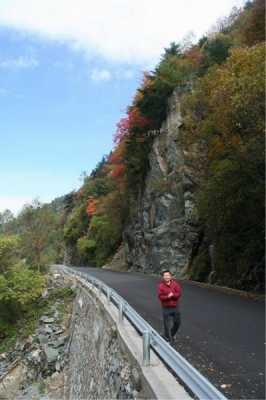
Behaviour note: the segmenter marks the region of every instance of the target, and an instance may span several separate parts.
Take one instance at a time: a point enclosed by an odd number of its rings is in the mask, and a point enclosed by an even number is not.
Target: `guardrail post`
[[[109,304],[111,301],[111,291],[108,287],[107,290],[107,300]]]
[[[149,366],[150,364],[150,344],[151,338],[150,331],[146,330],[148,331],[144,331],[143,334],[142,339],[143,337],[143,365],[145,366]]]
[[[121,302],[119,302],[119,323],[122,323],[123,321],[124,308],[124,304],[121,300]]]
[[[100,297],[102,293],[102,285],[100,282],[98,286],[99,293]]]

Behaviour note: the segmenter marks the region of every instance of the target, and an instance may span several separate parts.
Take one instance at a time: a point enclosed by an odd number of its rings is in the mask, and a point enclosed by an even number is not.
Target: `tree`
[[[32,204],[24,206],[23,210],[19,216],[19,223],[21,227],[21,240],[23,253],[28,263],[40,271],[50,259],[54,257],[54,254],[49,254],[49,251],[52,247],[53,242],[57,239],[57,220],[55,214],[48,205],[42,205],[39,201],[34,201]]]
[[[4,273],[8,271],[11,267],[13,265],[18,261],[19,257],[19,237],[14,235],[10,236],[4,236],[0,235],[0,273]]]
[[[8,233],[9,229],[10,231],[11,226],[14,221],[14,216],[12,212],[8,209],[7,209],[2,212],[2,214],[0,211],[0,233]]]
[[[145,78],[142,86],[139,90],[138,88],[139,94],[136,99],[135,104],[142,114],[144,116],[150,121],[150,129],[159,129],[163,121],[166,119],[168,100],[174,89],[179,87],[179,91],[186,90],[196,71],[193,60],[179,55],[174,55],[170,53],[163,56],[162,60],[156,68],[155,71],[145,75]]]
[[[232,41],[229,35],[225,35],[224,33],[216,33],[206,39],[203,43],[201,50],[202,55],[201,60],[200,71],[199,69],[200,75],[205,74],[208,68],[209,68],[213,65],[218,64],[222,64],[226,60],[229,55],[229,50],[232,45]]]
[[[95,263],[95,257],[96,259],[95,251],[97,247],[97,242],[93,239],[89,239],[89,238],[85,236],[78,239],[77,244],[77,248],[79,255],[83,262]]]
[[[89,197],[87,205],[86,211],[89,217],[93,216],[96,212],[97,206],[97,201],[94,197],[90,196],[92,197]]]
[[[171,42],[169,47],[164,49],[164,53],[162,57],[162,59],[167,59],[168,57],[175,56],[181,56],[181,48],[180,44],[179,44],[175,42]]]
[[[199,216],[208,239],[215,247],[215,266],[218,280],[224,284],[232,285],[235,287],[249,289],[256,284],[247,278],[257,266],[263,264],[264,252],[264,184],[265,179],[264,162],[265,155],[264,148],[264,132],[265,124],[264,101],[264,44],[259,44],[250,48],[241,48],[232,50],[231,55],[223,65],[212,67],[206,75],[198,81],[194,91],[188,95],[183,104],[184,122],[184,137],[188,139],[189,146],[200,150],[196,160],[195,170],[200,171],[199,187],[197,193],[197,205]],[[195,275],[200,276],[197,266],[193,266]],[[202,265],[202,271],[210,271]]]
[[[14,326],[20,318],[26,315],[26,313],[33,305],[41,295],[45,285],[45,280],[44,276],[37,272],[32,270],[22,262],[21,262],[9,268],[4,274],[0,274],[0,338],[2,339],[9,335],[14,331]]]
[[[0,275],[0,302],[7,303],[13,303],[14,305],[18,305],[21,310],[25,309],[28,305],[30,303],[34,302],[41,294],[44,287],[45,282],[45,278],[41,275],[31,270],[22,263],[13,267],[4,275]]]
[[[86,211],[86,202],[74,208],[71,214],[69,215],[64,227],[64,239],[67,245],[73,248],[76,244],[78,239],[86,234],[89,224],[89,218]]]
[[[244,44],[251,46],[258,43],[265,41],[265,0],[255,0],[252,4],[252,6],[248,8],[247,12],[247,16],[245,22],[241,27],[241,36],[242,34]]]

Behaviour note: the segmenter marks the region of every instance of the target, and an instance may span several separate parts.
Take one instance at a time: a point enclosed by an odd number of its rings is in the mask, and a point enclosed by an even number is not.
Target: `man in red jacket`
[[[180,319],[180,313],[178,307],[178,302],[181,296],[181,288],[179,284],[172,277],[170,271],[166,270],[162,272],[162,280],[158,287],[158,296],[161,302],[162,306],[163,317],[164,329],[164,335],[167,341],[173,344],[173,339],[179,328],[181,320]]]

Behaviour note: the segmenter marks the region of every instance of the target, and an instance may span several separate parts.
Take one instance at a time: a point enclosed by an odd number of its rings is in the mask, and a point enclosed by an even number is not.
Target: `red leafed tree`
[[[124,174],[125,170],[125,165],[121,164],[118,164],[117,166],[116,164],[110,173],[110,176],[114,177],[112,178],[117,178],[122,176]]]
[[[125,143],[123,142],[119,142],[109,157],[109,161],[111,164],[115,164],[122,163],[124,159],[125,147]]]
[[[96,213],[97,207],[97,200],[93,197],[89,197],[87,204],[87,206],[86,210],[87,214],[90,218],[92,216]]]
[[[202,56],[202,55],[198,46],[194,46],[190,48],[185,52],[185,57],[193,62],[194,65],[198,66],[201,60]]]
[[[117,180],[121,180],[122,177],[124,177],[125,169],[124,156],[125,158],[125,141],[121,140],[117,145],[112,153],[109,158],[109,161],[111,165],[111,169],[109,175]]]
[[[125,136],[128,135],[129,131],[129,121],[128,116],[126,117],[120,119],[120,120],[117,124],[117,129],[115,134],[114,135],[114,142],[116,143],[120,143]]]
[[[140,110],[136,107],[132,107],[127,111],[127,116],[123,118],[118,122],[117,126],[117,130],[114,136],[114,141],[115,143],[119,143],[127,136],[136,132],[144,131],[148,129],[149,125],[149,123],[148,119],[141,114]]]

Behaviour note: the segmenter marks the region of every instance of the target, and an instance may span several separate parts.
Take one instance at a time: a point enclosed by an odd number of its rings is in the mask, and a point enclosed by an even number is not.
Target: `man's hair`
[[[162,270],[161,272],[161,276],[162,276],[166,273],[170,273],[172,276],[171,271],[167,270]]]

